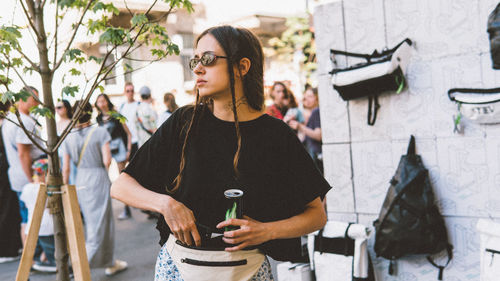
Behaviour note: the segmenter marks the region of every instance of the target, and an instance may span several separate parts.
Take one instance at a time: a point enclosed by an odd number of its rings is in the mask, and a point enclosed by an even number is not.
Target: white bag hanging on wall
[[[500,123],[500,88],[485,89],[453,88],[448,91],[448,95],[451,100],[456,102],[461,116],[473,122],[481,124],[496,124]]]
[[[342,281],[362,280],[371,281],[375,280],[372,267],[367,248],[367,240],[371,231],[365,226],[360,224],[356,224],[334,221],[328,221],[324,228],[320,231],[313,233],[308,236],[308,247],[311,264],[311,268],[314,270],[317,281],[325,281],[329,280]]]
[[[500,224],[490,220],[484,219],[479,219],[476,227],[480,235],[480,262],[481,266],[480,275],[480,281],[496,281],[500,279]]]

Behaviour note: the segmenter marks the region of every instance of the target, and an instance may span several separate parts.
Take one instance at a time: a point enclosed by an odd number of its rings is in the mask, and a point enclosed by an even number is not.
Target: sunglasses
[[[215,63],[216,59],[219,58],[228,58],[225,56],[218,56],[211,52],[204,52],[200,58],[192,58],[189,63],[189,66],[191,70],[194,70],[198,64],[198,63],[202,62],[200,63],[204,66],[209,66]]]
[[[58,109],[62,109],[64,107],[62,106],[57,106],[54,108]]]
[[[126,90],[127,93],[133,93],[135,91],[133,90]]]

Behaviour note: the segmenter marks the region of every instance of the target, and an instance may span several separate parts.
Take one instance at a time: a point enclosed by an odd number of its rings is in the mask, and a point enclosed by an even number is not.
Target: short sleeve
[[[104,128],[103,127],[99,127],[100,132],[101,136],[100,134],[101,147],[105,145],[106,143],[111,141],[111,137],[108,131]]]
[[[26,134],[22,129],[18,128],[16,131],[16,143],[25,144],[33,144],[32,142]],[[22,121],[24,126],[28,132],[35,132],[36,134],[36,125],[34,121],[29,118],[22,118]]]
[[[172,175],[176,175],[178,171],[178,164],[180,157],[180,125],[183,110],[177,110],[171,117],[167,119],[153,135],[139,149],[129,164],[123,171],[131,176],[140,184],[144,187],[152,191],[160,193],[165,193],[167,187],[172,181]]]
[[[319,196],[322,200],[331,187],[317,168],[311,156],[309,155],[300,141],[295,135],[290,134],[288,141],[288,157],[287,161],[288,165],[288,172],[292,178],[291,182],[294,196],[294,201],[300,205],[297,206],[304,206],[312,201]]]

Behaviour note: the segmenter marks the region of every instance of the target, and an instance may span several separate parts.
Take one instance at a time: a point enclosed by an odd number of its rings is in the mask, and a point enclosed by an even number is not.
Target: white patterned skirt
[[[161,249],[157,258],[155,269],[155,274],[154,281],[183,281],[182,277],[181,277],[179,272],[166,248],[166,242]],[[252,277],[251,281],[274,281],[270,264],[266,256],[264,261],[256,274]]]

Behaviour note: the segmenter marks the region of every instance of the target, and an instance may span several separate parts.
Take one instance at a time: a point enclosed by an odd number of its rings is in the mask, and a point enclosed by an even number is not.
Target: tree
[[[280,38],[276,37],[270,39],[268,44],[272,47],[268,51],[269,54],[277,56],[278,60],[286,62],[292,62],[297,59],[297,55],[299,56],[298,61],[301,74],[306,80],[305,82],[309,84],[317,84],[312,81],[312,73],[316,70],[317,66],[316,61],[316,52],[315,47],[314,34],[311,28],[308,18],[300,17],[291,17],[287,19],[285,24],[287,28],[282,34]]]
[[[7,120],[20,126],[32,141],[48,155],[49,165],[47,184],[52,192],[48,203],[54,218],[54,228],[57,270],[57,280],[69,280],[68,263],[68,254],[66,246],[66,236],[62,211],[61,197],[58,192],[63,182],[58,155],[58,149],[65,138],[77,122],[82,113],[81,107],[77,109],[70,123],[59,136],[56,130],[53,87],[55,76],[65,69],[61,79],[63,86],[60,97],[80,95],[85,105],[96,90],[104,91],[102,85],[116,65],[124,59],[132,59],[131,55],[143,45],[150,48],[152,58],[150,62],[158,61],[170,55],[179,55],[178,46],[173,43],[168,35],[165,27],[160,24],[176,9],[184,8],[189,12],[194,11],[189,0],[163,0],[159,3],[154,0],[144,12],[132,12],[125,3],[126,11],[130,17],[130,26],[126,28],[113,25],[112,17],[121,13],[110,1],[88,0],[20,0],[16,3],[25,16],[27,24],[23,26],[14,24],[14,20],[0,27],[0,101],[4,103],[8,101],[15,105],[10,109],[17,116],[17,120]],[[25,100],[31,95],[40,101],[40,106],[30,109],[31,113],[45,118],[47,128],[47,139],[42,139],[27,130],[21,120],[20,115],[15,103],[21,99]],[[75,38],[82,33],[86,36],[99,36],[99,43],[108,47],[103,57],[86,55],[75,42]],[[43,102],[31,92],[13,89],[14,85],[28,86],[24,78],[28,75],[35,75],[41,79],[41,94]],[[36,45],[38,57],[29,56],[29,45],[24,43],[29,38],[33,39],[31,46]],[[159,4],[169,7],[165,13],[152,15],[153,8]],[[87,68],[90,64],[98,67],[94,73],[88,73]],[[75,80],[85,81],[84,86],[76,85]],[[134,71],[127,65],[127,72]],[[110,56],[114,56],[114,60],[109,60]],[[46,29],[51,24],[54,28]],[[51,18],[43,18],[51,14]]]

